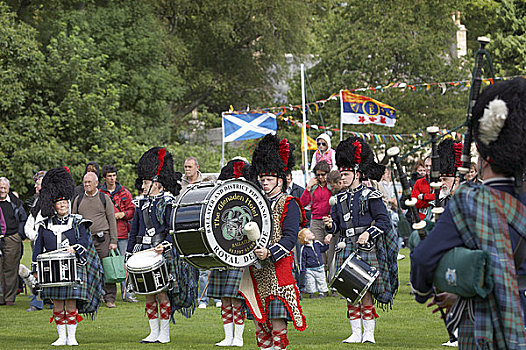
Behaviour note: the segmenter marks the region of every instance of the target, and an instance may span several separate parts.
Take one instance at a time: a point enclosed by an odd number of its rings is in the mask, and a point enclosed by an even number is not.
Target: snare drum
[[[140,251],[134,254],[128,259],[126,264],[130,282],[134,292],[138,294],[142,294],[146,295],[159,293],[168,289],[170,282],[167,265],[164,257],[162,254],[158,254],[152,250],[148,250],[144,251]]]
[[[328,286],[334,288],[350,302],[353,304],[358,304],[380,273],[376,268],[369,265],[355,252],[352,252],[350,256],[346,259]]]
[[[45,287],[68,286],[77,284],[81,282],[77,278],[77,265],[75,253],[70,253],[63,250],[56,250],[49,252],[43,253],[37,256],[37,271],[38,281],[41,287]]]
[[[243,267],[254,263],[257,259],[253,251],[256,246],[264,247],[268,245],[272,232],[272,222],[270,205],[261,190],[248,181],[237,179],[203,183],[188,186],[184,192],[179,196],[172,215],[172,232],[176,249],[182,258],[195,267],[205,269],[232,267]],[[252,220],[260,226],[261,236],[256,242],[250,241],[242,231],[244,225]]]

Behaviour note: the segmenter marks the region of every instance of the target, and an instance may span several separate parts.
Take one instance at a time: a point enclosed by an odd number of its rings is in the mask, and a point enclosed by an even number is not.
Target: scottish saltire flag
[[[271,113],[256,113],[230,114],[225,112],[222,114],[223,124],[223,142],[229,142],[253,139],[262,137],[269,133],[275,134],[277,129],[276,115]]]
[[[341,112],[341,124],[371,124],[382,125],[390,127],[394,127],[396,120],[396,110],[392,107],[381,102],[375,100],[371,98],[351,93],[350,91],[344,90],[340,90]]]

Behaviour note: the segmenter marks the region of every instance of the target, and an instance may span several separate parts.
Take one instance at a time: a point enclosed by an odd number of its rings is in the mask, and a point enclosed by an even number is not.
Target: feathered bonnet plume
[[[174,171],[173,158],[170,152],[167,151],[166,148],[158,147],[153,147],[144,153],[137,164],[137,173],[138,177],[135,182],[136,188],[142,191],[142,180],[154,180],[162,184],[165,189],[175,196],[177,196],[181,189],[181,183],[182,173]]]
[[[224,180],[242,177],[249,180],[250,174],[250,165],[247,160],[241,157],[236,157],[231,160],[222,168],[219,177],[218,175],[218,180]]]
[[[490,163],[494,171],[507,175],[512,175],[516,177],[521,177],[526,165],[526,78],[516,78],[512,80],[497,83],[486,88],[480,95],[473,109],[472,127],[474,139],[478,150],[481,156]]]
[[[268,134],[261,139],[253,153],[252,164],[250,170],[250,177],[252,181],[256,182],[258,176],[263,175],[273,175],[283,179],[284,180],[283,189],[284,191],[286,188],[286,176],[287,170],[292,170],[295,164],[295,159],[293,153],[295,146],[286,139],[279,139],[276,135]]]
[[[67,167],[62,167],[49,170],[43,178],[42,181],[42,185],[37,203],[43,217],[52,217],[55,213],[55,202],[62,200],[71,200],[74,194],[75,185],[72,177]]]
[[[374,159],[374,154],[369,145],[362,139],[358,137],[351,137],[341,142],[336,149],[336,164],[340,171],[348,170],[361,172],[364,179],[371,179],[379,181],[382,177],[385,171],[385,166],[376,163]]]

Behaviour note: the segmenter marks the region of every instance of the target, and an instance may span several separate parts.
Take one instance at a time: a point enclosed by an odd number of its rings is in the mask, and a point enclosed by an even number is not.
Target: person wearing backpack
[[[98,179],[96,174],[92,172],[87,172],[83,177],[84,192],[80,194],[74,199],[72,207],[72,214],[81,214],[83,218],[92,221],[92,225],[90,229],[94,244],[98,255],[101,261],[110,254],[110,250],[117,249],[117,228],[114,210],[109,196],[103,193],[98,190]],[[114,308],[116,296],[116,284],[105,283],[103,288],[105,292],[104,300],[108,308]]]
[[[100,188],[100,192],[104,193],[109,196],[114,207],[117,229],[118,241],[117,243],[120,255],[125,255],[128,242],[128,238],[131,227],[131,221],[134,215],[135,207],[132,201],[132,197],[131,192],[117,181],[117,168],[113,165],[103,165],[101,173],[105,181]],[[123,301],[128,302],[138,302],[131,293],[126,292],[126,287],[124,282],[121,282],[120,285]]]

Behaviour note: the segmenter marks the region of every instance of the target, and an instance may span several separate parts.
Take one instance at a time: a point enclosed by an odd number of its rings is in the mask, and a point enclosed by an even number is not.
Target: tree
[[[304,52],[306,41],[309,37],[307,25],[308,12],[305,3],[299,0],[233,1],[211,0],[206,1],[182,0],[155,1],[158,15],[163,19],[171,34],[173,42],[180,46],[184,54],[181,59],[174,62],[183,76],[186,91],[182,99],[174,105],[175,120],[178,124],[182,118],[198,106],[204,105],[208,111],[215,115],[215,120],[210,120],[207,126],[214,127],[220,126],[220,113],[228,109],[229,105],[240,106],[252,106],[263,105],[270,102],[273,90],[271,82],[281,71],[274,69],[284,62],[285,54]]]
[[[455,28],[451,16],[454,1],[390,1],[378,2],[350,1],[329,6],[324,2],[313,2],[316,18],[314,30],[316,34],[315,53],[319,61],[308,73],[313,88],[318,97],[325,97],[342,89],[386,86],[391,83],[408,83],[412,84],[454,81],[467,79],[469,69],[449,54],[453,43]],[[397,111],[397,122],[394,128],[374,126],[346,126],[347,130],[388,134],[425,132],[426,127],[432,125],[449,128],[460,125],[464,120],[468,96],[466,88],[462,90],[456,88],[449,91],[434,87],[429,90],[422,88],[378,89],[375,93],[371,90],[358,92],[393,106]],[[332,126],[339,125],[339,103],[327,103],[323,111],[325,121]],[[299,77],[295,79],[289,100],[300,101]]]

